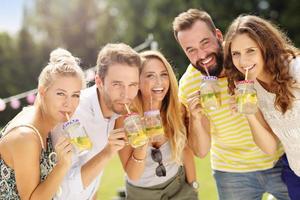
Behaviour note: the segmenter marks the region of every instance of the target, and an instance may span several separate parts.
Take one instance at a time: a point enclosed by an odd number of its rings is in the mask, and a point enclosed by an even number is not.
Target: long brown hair
[[[169,140],[171,145],[172,157],[176,162],[181,163],[182,161],[182,153],[185,146],[186,140],[186,131],[181,112],[180,105],[178,98],[178,85],[176,77],[174,72],[171,66],[167,60],[160,52],[156,51],[145,51],[140,54],[143,59],[142,70],[149,60],[154,59],[158,59],[163,63],[167,70],[170,82],[170,86],[168,91],[162,102],[162,106],[160,110],[164,126],[165,132]],[[139,91],[135,102],[135,106],[139,113],[143,113],[142,96],[140,91]]]
[[[294,97],[292,90],[292,86],[295,81],[289,73],[289,67],[290,61],[298,55],[299,55],[299,50],[293,46],[290,40],[277,26],[266,20],[256,16],[248,15],[240,16],[232,22],[228,29],[224,42],[225,42],[224,49],[224,67],[228,78],[229,90],[230,94],[234,94],[235,82],[244,79],[244,75],[236,69],[233,63],[231,53],[231,44],[236,35],[246,34],[257,43],[262,53],[264,61],[265,71],[269,73],[272,78],[272,82],[269,86],[269,90],[276,95],[274,106],[284,114],[287,110],[291,108]]]

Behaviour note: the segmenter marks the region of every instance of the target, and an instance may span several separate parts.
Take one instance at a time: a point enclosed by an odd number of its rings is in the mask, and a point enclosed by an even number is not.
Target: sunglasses
[[[162,155],[160,150],[158,149],[152,149],[151,152],[151,156],[153,160],[154,161],[158,163],[159,164],[157,168],[156,169],[156,174],[158,177],[165,176],[166,176],[166,169],[162,162]]]

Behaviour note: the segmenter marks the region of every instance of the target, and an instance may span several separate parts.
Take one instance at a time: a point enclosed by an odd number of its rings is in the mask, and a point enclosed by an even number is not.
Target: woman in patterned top
[[[246,116],[250,124],[254,140],[259,147],[265,152],[271,154],[275,152],[279,139],[283,146],[286,154],[282,158],[284,165],[282,176],[284,181],[287,185],[289,194],[292,199],[300,200],[300,159],[300,90],[300,64],[299,49],[295,48],[287,37],[273,24],[261,18],[255,16],[248,15],[238,17],[230,26],[226,35],[224,52],[225,58],[224,62],[229,80],[229,88],[234,94],[235,82],[244,79],[247,70],[248,72],[248,78],[254,81],[254,86],[257,92],[258,102],[260,111],[253,115]]]
[[[56,125],[67,120],[66,115],[72,115],[79,103],[80,90],[85,86],[83,72],[78,63],[78,59],[72,56],[71,53],[63,49],[55,49],[50,56],[50,62],[42,71],[39,77],[38,90],[38,94],[34,106],[28,107],[22,110],[6,127],[0,134],[0,200],[9,199],[44,199],[42,200],[51,199],[59,190],[59,186],[71,164],[72,147],[68,139],[62,136],[55,148],[57,152],[53,152],[49,132]]]

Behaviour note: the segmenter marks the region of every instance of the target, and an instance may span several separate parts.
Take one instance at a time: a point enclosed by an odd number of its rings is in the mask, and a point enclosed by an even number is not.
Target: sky
[[[7,32],[11,34],[15,34],[20,29],[22,21],[22,11],[24,3],[27,0],[0,0],[0,32]]]

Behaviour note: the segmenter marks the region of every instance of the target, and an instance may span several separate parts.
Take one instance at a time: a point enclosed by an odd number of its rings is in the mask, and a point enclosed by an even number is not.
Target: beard
[[[222,45],[220,41],[218,41],[218,48],[216,52],[209,53],[207,57],[212,56],[216,58],[216,64],[212,66],[207,67],[208,73],[209,73],[210,76],[214,76],[218,77],[221,73],[223,69],[223,50]],[[203,66],[203,65],[200,59],[195,62],[197,63],[192,63],[195,68],[199,70],[202,74],[204,74],[208,75],[205,68],[206,68],[206,66]]]
[[[119,105],[118,107],[116,101],[113,101],[110,96],[109,96],[107,92],[105,92],[103,93],[104,101],[105,103],[108,108],[115,113],[121,115],[126,114],[126,113],[125,104],[121,109]]]

